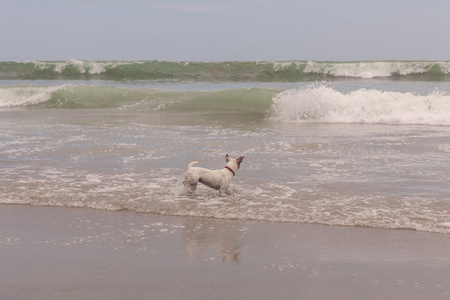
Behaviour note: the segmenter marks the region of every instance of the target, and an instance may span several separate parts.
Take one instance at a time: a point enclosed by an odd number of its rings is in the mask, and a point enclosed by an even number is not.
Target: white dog
[[[186,180],[182,182],[190,194],[194,193],[196,189],[198,182],[202,183],[213,189],[219,190],[219,195],[224,195],[228,188],[230,182],[236,171],[240,168],[240,164],[243,162],[244,156],[240,157],[237,159],[233,159],[226,153],[226,159],[227,165],[223,169],[219,170],[211,170],[203,168],[197,167],[191,167],[199,162],[194,161],[189,164],[185,175]]]

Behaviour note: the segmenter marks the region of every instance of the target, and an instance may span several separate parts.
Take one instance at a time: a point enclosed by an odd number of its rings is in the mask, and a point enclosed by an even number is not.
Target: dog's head
[[[229,163],[231,162],[236,164],[235,170],[236,169],[240,169],[240,166],[245,156],[242,156],[237,159],[235,159],[231,158],[227,153],[226,156],[226,162]]]

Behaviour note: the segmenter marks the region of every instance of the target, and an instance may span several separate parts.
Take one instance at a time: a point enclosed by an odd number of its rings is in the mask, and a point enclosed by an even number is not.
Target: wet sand
[[[0,205],[0,299],[244,299],[450,299],[450,235],[402,230],[393,230],[287,223],[278,223],[186,217],[163,216],[125,211],[105,211],[75,208],[38,207],[10,205]]]

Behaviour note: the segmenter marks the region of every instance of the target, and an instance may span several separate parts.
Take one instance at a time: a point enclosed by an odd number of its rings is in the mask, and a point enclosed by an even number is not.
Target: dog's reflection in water
[[[186,220],[185,227],[184,237],[186,248],[186,252],[192,260],[195,258],[203,260],[213,260],[221,258],[223,262],[239,262],[240,248],[240,239],[239,222],[232,220],[221,220],[209,218],[191,218]]]

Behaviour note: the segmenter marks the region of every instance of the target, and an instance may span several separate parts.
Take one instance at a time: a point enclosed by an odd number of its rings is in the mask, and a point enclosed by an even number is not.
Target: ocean
[[[424,61],[322,62],[300,61],[266,62],[70,61],[61,62],[33,61],[0,63],[0,205],[12,204],[90,208],[104,210],[123,210],[173,216],[196,216],[212,218],[288,222],[414,230],[450,234],[450,62]],[[188,164],[196,159],[201,167],[219,169],[224,167],[226,153],[233,157],[245,156],[242,166],[231,182],[229,197],[219,197],[218,192],[200,185],[195,195],[189,195],[181,183]]]

